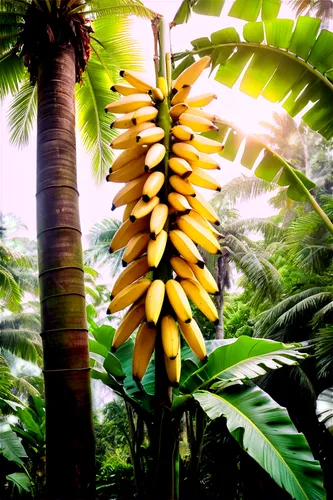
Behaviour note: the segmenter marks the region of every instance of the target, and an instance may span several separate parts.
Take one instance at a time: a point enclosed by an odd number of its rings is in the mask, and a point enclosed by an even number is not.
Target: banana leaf
[[[7,460],[12,461],[19,465],[23,465],[22,458],[27,458],[27,455],[22,444],[19,438],[11,429],[9,425],[10,424],[2,423],[0,425],[0,452]]]
[[[203,134],[208,137],[223,143],[224,147],[218,155],[230,161],[234,161],[239,151],[243,151],[239,162],[248,169],[254,168],[254,175],[259,178],[269,182],[275,181],[279,186],[288,186],[287,195],[291,200],[302,202],[308,199],[307,191],[315,187],[315,184],[311,181],[301,172],[293,168],[287,161],[272,150],[259,136],[252,134],[246,134],[238,127],[225,120],[221,119],[223,123],[218,124],[219,130]]]
[[[226,419],[229,431],[247,453],[266,470],[280,487],[288,492],[292,498],[299,500],[324,500],[326,496],[323,484],[322,472],[318,461],[314,459],[309,446],[304,436],[297,432],[285,408],[280,407],[269,395],[256,386],[242,385],[231,387],[216,395],[206,391],[199,391],[193,395],[210,419],[214,419],[223,415]]]
[[[198,39],[192,41],[193,51],[175,55],[177,59],[197,54],[201,57],[206,54],[211,55],[211,69],[218,68],[215,78],[218,82],[231,88],[240,80],[240,90],[255,99],[261,96],[274,103],[283,101],[283,106],[292,118],[312,104],[303,116],[304,122],[313,130],[318,132],[328,140],[333,136],[333,86],[332,82],[333,66],[333,33],[325,29],[319,32],[321,20],[301,15],[294,26],[294,20],[278,19],[262,22],[250,22],[243,27],[243,39],[235,28],[225,28],[213,33],[205,43],[198,43]]]
[[[258,339],[246,336],[241,336],[234,342],[220,347],[214,350],[208,357],[208,362],[197,370],[189,374],[187,378],[181,380],[180,389],[182,393],[188,394],[208,386],[214,382],[220,381],[224,385],[231,382],[242,381],[252,379],[265,374],[270,371],[280,368],[285,365],[290,366],[307,357],[307,354],[297,351],[293,347],[282,343],[269,340]]]
[[[281,0],[235,0],[232,5],[228,13],[229,16],[248,21],[255,21],[261,13],[262,20],[269,20],[278,16],[281,4]],[[173,25],[177,25],[185,23],[189,21],[192,11],[197,14],[219,17],[226,0],[183,0],[173,20]]]

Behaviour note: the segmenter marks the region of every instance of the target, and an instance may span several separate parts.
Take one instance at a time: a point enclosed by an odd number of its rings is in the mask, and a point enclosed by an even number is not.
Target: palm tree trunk
[[[216,328],[216,339],[224,339],[225,336],[224,331],[224,320],[223,316],[224,308],[224,295],[225,289],[227,285],[228,279],[228,274],[229,254],[225,253],[220,256],[218,260],[218,283],[219,291],[218,302],[218,306],[219,322]]]
[[[46,475],[48,499],[69,499],[73,500],[94,498],[95,465],[93,428],[91,407],[90,370],[85,307],[84,276],[83,269],[76,172],[75,109],[74,93],[75,79],[75,54],[72,47],[56,47],[40,62],[38,76],[37,182],[37,228],[42,336],[43,342],[46,409]]]

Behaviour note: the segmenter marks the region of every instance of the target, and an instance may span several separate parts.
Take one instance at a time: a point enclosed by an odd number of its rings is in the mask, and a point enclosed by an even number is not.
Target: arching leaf
[[[228,429],[244,450],[266,470],[280,487],[288,492],[292,498],[299,500],[323,500],[326,496],[323,484],[322,472],[318,461],[314,459],[309,446],[304,436],[297,432],[285,408],[280,407],[269,395],[256,386],[239,385],[226,389],[217,395],[205,391],[195,392],[194,397],[210,418],[214,419],[222,415],[226,417]]]
[[[331,79],[333,64],[333,33],[323,29],[319,34],[320,20],[308,17],[299,17],[294,28],[293,21],[278,19],[272,21],[249,23],[243,27],[243,40],[234,28],[225,28],[212,34],[208,45],[197,48],[193,40],[194,49],[190,54],[206,55],[210,54],[212,58],[212,68],[219,66],[215,77],[217,81],[231,88],[240,80],[240,90],[250,96],[256,98],[261,96],[272,102],[284,101],[283,106],[291,116],[297,115],[308,105],[314,104],[303,116],[303,120],[312,130],[317,131],[327,139],[333,136],[333,86]],[[182,57],[189,56],[187,51]]]
[[[37,114],[37,85],[32,86],[30,82],[30,78],[27,76],[23,82],[18,92],[15,94],[10,107],[9,116],[9,124],[12,143],[19,146],[26,145],[28,142],[31,131],[34,125]]]
[[[257,339],[246,336],[241,336],[234,342],[220,347],[214,350],[208,357],[208,362],[188,377],[181,386],[181,391],[185,393],[192,393],[197,390],[208,386],[215,381],[220,381],[226,383],[254,378],[265,374],[271,370],[277,369],[284,365],[292,365],[297,363],[299,359],[304,359],[307,355],[294,350],[292,346],[288,346],[284,344],[272,341],[257,342]]]

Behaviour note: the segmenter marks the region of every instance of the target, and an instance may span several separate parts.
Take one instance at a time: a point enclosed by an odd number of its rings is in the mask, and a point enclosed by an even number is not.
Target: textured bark
[[[46,462],[47,498],[61,500],[94,499],[95,475],[94,442],[91,406],[90,371],[85,304],[84,280],[76,173],[75,111],[74,89],[75,83],[75,54],[73,48],[55,47],[39,65],[38,78],[37,180],[37,230],[42,333],[44,355],[44,367],[46,410]]]

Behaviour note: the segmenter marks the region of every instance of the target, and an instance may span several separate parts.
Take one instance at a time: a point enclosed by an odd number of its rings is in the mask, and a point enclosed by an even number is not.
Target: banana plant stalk
[[[164,354],[161,337],[161,326],[160,321],[157,326],[157,335],[155,351],[155,426],[157,430],[154,446],[157,453],[155,482],[156,486],[155,498],[177,500],[179,496],[179,448],[178,444],[179,432],[179,425],[171,419],[172,390],[169,383],[165,367]],[[155,47],[159,47],[159,54],[154,56],[156,69],[159,61],[156,83],[158,87],[158,78],[164,78],[167,83],[168,94],[160,104],[157,122],[157,126],[163,128],[165,135],[163,141],[166,151],[163,163],[163,170],[166,180],[168,175],[168,164],[170,152],[171,119],[169,114],[170,104],[171,77],[169,27],[165,20],[160,18],[153,22],[153,30],[155,41]],[[169,257],[170,253],[167,248],[160,264],[154,273],[153,279],[161,279],[166,283],[168,279],[172,278],[172,272]],[[161,196],[161,203],[167,203],[169,185],[165,181],[165,189]],[[158,29],[154,28],[158,22]]]

